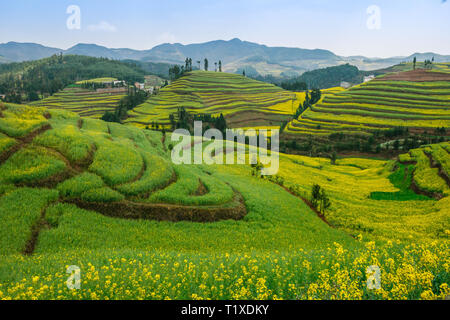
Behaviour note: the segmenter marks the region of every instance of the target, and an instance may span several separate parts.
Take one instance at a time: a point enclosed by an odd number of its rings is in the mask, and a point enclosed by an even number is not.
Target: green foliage
[[[91,202],[107,202],[105,203],[120,201],[124,199],[124,196],[118,192],[107,187],[103,187],[101,188],[93,189],[86,191],[81,195],[81,199],[84,201]]]
[[[418,187],[422,190],[433,193],[441,193],[448,192],[449,187],[446,183],[438,174],[439,168],[430,168],[430,162],[429,158],[425,154],[423,149],[415,149],[410,151],[411,155],[417,163],[414,171],[413,178]]]
[[[431,200],[431,198],[423,195],[417,194],[412,190],[410,189],[414,165],[408,165],[398,164],[397,170],[389,176],[389,179],[394,186],[400,190],[397,192],[372,192],[369,198],[376,200],[402,201],[423,200]]]
[[[98,176],[92,173],[84,172],[84,173],[63,182],[58,185],[57,187],[62,197],[73,198],[79,197],[85,192],[93,189],[97,189],[103,187],[104,183],[102,179]]]
[[[340,86],[343,81],[355,84],[363,82],[364,72],[359,71],[357,67],[347,64],[343,65],[310,71],[305,72],[299,77],[286,82],[281,86],[288,90],[305,90],[308,88],[318,88],[322,89]],[[305,89],[301,89],[304,85]]]
[[[17,254],[23,251],[27,242],[31,235],[31,228],[41,216],[41,210],[48,204],[58,198],[58,192],[54,190],[42,189],[21,188],[0,197],[0,217],[1,221],[0,234],[0,244],[2,260],[5,255],[10,254]]]
[[[72,162],[77,162],[87,158],[92,147],[92,140],[86,135],[82,134],[76,126],[72,125],[62,125],[46,132],[35,139],[35,142],[40,145],[58,150],[60,152]]]
[[[320,212],[320,213],[325,214],[326,210],[331,207],[331,203],[329,198],[326,192],[320,185],[316,184],[315,183],[312,187],[311,192],[310,202],[312,206]]]
[[[36,146],[32,147],[23,148],[10,157],[0,168],[0,183],[33,183],[48,178],[65,170],[66,166],[65,163],[57,158],[44,148]]]
[[[97,150],[95,154],[93,163],[90,165],[89,170],[101,176],[108,185],[115,185],[127,182],[138,176],[143,167],[143,160],[141,155],[134,147],[131,141],[127,139],[116,139],[114,142],[106,139],[98,139],[96,142]]]
[[[150,196],[149,201],[157,203],[168,203],[188,205],[215,205],[225,203],[231,201],[233,194],[231,187],[218,179],[205,174],[193,167],[179,166],[174,166],[177,177],[177,182],[164,189],[156,192]],[[203,183],[207,193],[202,195],[197,195],[200,185],[200,183]]]
[[[32,108],[10,104],[6,104],[7,110],[2,111],[3,117],[0,117],[0,131],[12,137],[21,137],[44,125],[48,123],[46,118],[43,115],[45,110],[41,108]]]
[[[104,133],[108,133],[109,130],[108,125],[106,122],[96,119],[83,118],[83,124],[82,129],[92,131],[100,132]]]
[[[10,138],[7,136],[1,133],[0,134],[0,153],[1,153],[13,146],[16,142],[14,139]]]
[[[117,78],[132,83],[136,81],[143,82],[144,80],[145,71],[135,64],[102,58],[96,58],[92,57],[71,55],[57,56],[56,55],[49,58],[33,61],[9,64],[0,64],[0,92],[7,94],[7,102],[11,99],[16,99],[15,92],[24,93],[28,95],[36,93],[52,95],[69,85],[81,80],[105,77]]]
[[[135,196],[145,192],[151,192],[167,184],[174,174],[174,171],[169,163],[161,157],[142,151],[141,153],[145,163],[146,169],[141,178],[137,181],[126,184],[121,185],[116,187],[120,192],[126,195],[131,196]]]

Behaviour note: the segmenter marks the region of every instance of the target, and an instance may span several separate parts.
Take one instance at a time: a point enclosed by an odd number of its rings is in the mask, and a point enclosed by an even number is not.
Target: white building
[[[123,85],[124,87],[126,83],[124,82],[126,81],[121,80],[123,81],[117,80],[113,82],[114,86]]]
[[[340,85],[342,87],[346,89],[350,88],[352,85],[348,82],[342,81]]]
[[[364,79],[363,83],[368,82],[372,80],[375,79],[375,75],[368,75],[370,76],[365,76]]]

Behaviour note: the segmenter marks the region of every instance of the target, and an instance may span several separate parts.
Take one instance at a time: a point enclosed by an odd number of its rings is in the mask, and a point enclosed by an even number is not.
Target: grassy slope
[[[356,134],[367,134],[372,131],[400,126],[423,128],[450,127],[450,81],[420,82],[384,80],[382,75],[375,80],[354,87],[348,90],[331,94],[326,94],[322,100],[316,105],[302,114],[300,118],[289,123],[285,132],[292,134],[301,134],[326,135],[340,131]]]
[[[163,160],[169,157],[158,133],[90,119],[79,120],[77,115],[62,111],[50,111],[51,119],[46,121],[44,108],[31,110],[9,105],[8,112],[4,111],[5,118],[0,118],[0,129],[3,133],[14,132],[21,127],[21,137],[36,129],[36,123],[50,123],[53,129],[39,135],[32,144],[45,145],[46,150],[55,150],[62,155],[51,153],[56,160],[64,154],[74,169],[81,168],[84,173],[80,181],[71,179],[50,190],[45,188],[27,189],[8,180],[0,183],[1,232],[0,297],[25,298],[155,298],[215,298],[248,299],[286,298],[290,299],[321,298],[409,298],[444,297],[448,292],[444,284],[449,281],[444,264],[448,259],[448,197],[438,201],[384,201],[367,199],[372,191],[396,191],[387,178],[386,162],[360,159],[341,159],[336,166],[331,166],[328,160],[294,156],[281,155],[280,174],[285,178],[287,187],[296,185],[301,194],[309,191],[313,181],[321,184],[329,192],[333,205],[326,217],[335,228],[331,228],[317,217],[304,202],[271,182],[252,177],[250,167],[244,165],[184,167],[198,174],[202,172],[212,179],[228,183],[243,196],[248,213],[241,221],[230,220],[212,223],[164,222],[111,218],[61,201],[62,196],[79,197],[87,189],[105,188],[123,190],[123,181],[132,178],[129,183],[152,181],[157,177],[145,173],[134,178],[141,158],[132,152],[144,152]],[[379,264],[386,276],[382,291],[372,292],[365,287],[365,267],[374,264]],[[21,253],[32,229],[44,209],[46,224],[41,230],[33,255],[25,258]],[[67,265],[79,265],[82,269],[82,290],[70,291],[65,287]],[[358,242],[343,231],[379,242]],[[93,165],[86,167],[86,160],[94,149]],[[94,192],[99,201],[108,201],[101,192]],[[14,164],[11,157],[0,168],[4,169]],[[146,170],[161,172],[161,167],[148,166]],[[153,184],[145,184],[143,191],[152,190]],[[386,239],[404,241],[386,245]],[[27,201],[21,204],[17,200],[25,197]],[[440,240],[431,245],[427,239]],[[107,157],[112,147],[113,158]],[[407,283],[407,290],[398,290]],[[35,170],[47,170],[36,165]],[[20,113],[13,111],[18,108],[22,108]],[[192,195],[191,199],[203,197]],[[95,166],[96,161],[104,164]]]
[[[142,127],[150,124],[154,121],[164,125],[169,125],[169,115],[176,112],[179,107],[183,106],[189,111],[195,113],[204,113],[216,115],[223,113],[227,119],[231,127],[245,127],[254,126],[277,125],[294,113],[300,102],[304,97],[300,94],[295,94],[281,89],[275,86],[233,74],[213,72],[195,71],[175,81],[170,85],[162,89],[158,95],[153,97],[129,113],[131,117],[126,121]]]
[[[82,116],[87,117],[100,118],[107,111],[114,111],[122,98],[126,96],[126,93],[98,93],[95,91],[73,87],[69,87],[45,99],[32,103],[32,105],[40,106],[52,109],[62,109],[80,114]]]

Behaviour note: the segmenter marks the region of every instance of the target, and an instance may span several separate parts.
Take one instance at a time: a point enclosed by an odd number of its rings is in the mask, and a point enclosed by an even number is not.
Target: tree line
[[[218,116],[213,116],[209,114],[192,114],[187,111],[184,107],[177,108],[177,112],[170,115],[169,119],[172,131],[178,129],[186,129],[192,133],[193,131],[195,121],[201,121],[203,125],[202,133],[210,129],[216,129],[222,132],[222,134],[225,134],[227,128],[227,124],[225,119],[222,113]]]
[[[192,58],[186,58],[185,60],[185,64],[183,65],[173,65],[173,66],[169,68],[169,76],[171,80],[176,80],[183,76],[185,73],[193,71],[193,62]],[[218,62],[214,62],[215,68],[215,72],[222,72],[222,62],[220,59]],[[203,70],[205,71],[209,71],[209,61],[206,57],[203,61]],[[198,60],[197,59],[198,69],[198,70],[202,70],[202,61]]]

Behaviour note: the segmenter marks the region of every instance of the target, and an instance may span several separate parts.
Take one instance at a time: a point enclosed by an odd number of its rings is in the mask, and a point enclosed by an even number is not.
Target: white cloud
[[[88,26],[88,30],[93,31],[97,31],[112,32],[116,32],[117,30],[117,28],[113,25],[105,21],[101,21],[100,23],[94,25],[90,25]]]
[[[176,41],[176,36],[169,32],[165,32],[161,34],[156,38],[156,39],[158,43],[175,43]]]

